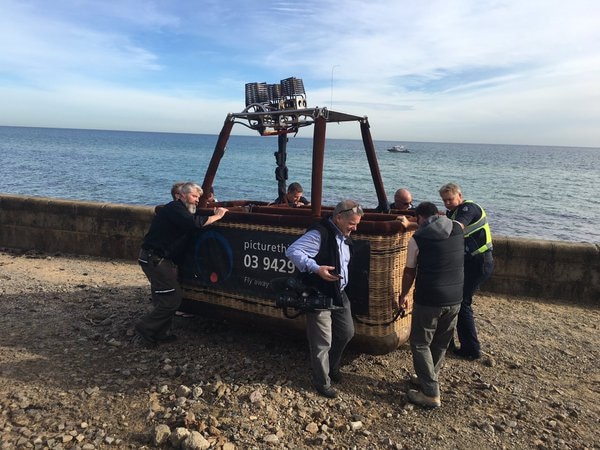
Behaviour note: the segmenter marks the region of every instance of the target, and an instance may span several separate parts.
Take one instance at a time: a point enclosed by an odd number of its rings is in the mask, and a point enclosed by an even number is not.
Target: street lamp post
[[[330,104],[330,108],[332,108],[333,98],[333,83],[334,73],[334,69],[340,66],[337,64],[335,65],[333,65],[331,69],[331,93]]]

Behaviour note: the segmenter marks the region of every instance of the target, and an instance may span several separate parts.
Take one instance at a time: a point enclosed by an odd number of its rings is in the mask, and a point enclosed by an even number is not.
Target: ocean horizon
[[[462,188],[464,198],[475,201],[486,209],[493,235],[599,244],[600,200],[597,178],[600,171],[600,148],[580,147],[392,141],[374,140],[382,180],[390,203],[397,188],[406,187],[411,191],[416,202],[431,201],[444,210],[438,194],[439,187],[448,182],[458,183]],[[0,167],[0,189],[1,193],[150,206],[168,202],[170,186],[177,181],[192,180],[201,184],[219,135],[179,133],[0,126],[0,151],[3,155]],[[277,149],[277,138],[271,137],[232,135],[214,181],[216,196],[221,201],[240,199],[258,201],[272,201],[277,195],[274,153]],[[323,204],[332,205],[343,198],[353,198],[366,207],[377,207],[377,200],[362,140],[326,138],[323,183]],[[299,181],[310,199],[312,152],[312,129],[305,137],[289,136],[287,147],[288,182]],[[411,153],[391,153],[386,149],[394,145],[405,145]]]

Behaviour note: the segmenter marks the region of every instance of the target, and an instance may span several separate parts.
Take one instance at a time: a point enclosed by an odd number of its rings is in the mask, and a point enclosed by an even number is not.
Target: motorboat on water
[[[410,153],[410,150],[403,145],[395,145],[387,149],[387,151],[395,153]]]

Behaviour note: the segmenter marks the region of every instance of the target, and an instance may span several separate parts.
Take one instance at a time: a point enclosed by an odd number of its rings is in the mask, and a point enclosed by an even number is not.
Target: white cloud
[[[598,76],[600,72],[600,4],[593,0],[576,0],[572,2],[503,0],[365,1],[267,1],[257,4],[249,2],[191,1],[61,1],[51,2],[4,0],[0,24],[0,89],[7,100],[0,103],[0,124],[59,126],[180,131],[218,133],[226,112],[242,110],[244,106],[243,84],[253,81],[275,82],[289,76],[303,77],[310,106],[329,106],[333,98],[333,108],[369,117],[376,139],[549,144],[600,146],[600,130],[591,124],[600,122]],[[332,137],[358,137],[346,127],[330,127]],[[24,111],[18,116],[8,103],[18,104]]]

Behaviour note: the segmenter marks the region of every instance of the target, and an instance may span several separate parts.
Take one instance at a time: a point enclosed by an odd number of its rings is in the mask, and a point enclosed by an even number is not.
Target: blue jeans
[[[476,356],[480,355],[481,349],[477,334],[472,307],[473,300],[473,296],[482,283],[486,281],[491,275],[493,271],[494,263],[491,250],[483,254],[470,257],[465,259],[464,270],[464,275],[463,298],[458,316],[457,331],[458,338],[462,352],[471,355]]]

